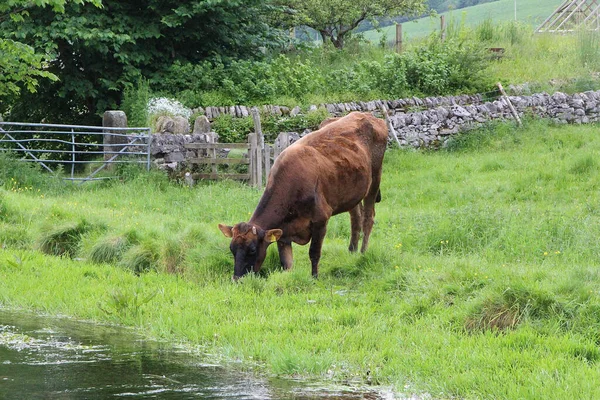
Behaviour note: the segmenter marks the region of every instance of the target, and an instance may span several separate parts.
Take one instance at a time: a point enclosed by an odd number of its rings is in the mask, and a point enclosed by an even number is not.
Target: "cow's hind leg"
[[[323,222],[313,223],[311,227],[311,242],[309,250],[309,257],[311,261],[312,267],[312,276],[317,279],[318,275],[318,267],[321,255],[321,251],[324,238],[325,237],[327,221]]]
[[[362,223],[363,207],[362,202],[358,204],[354,208],[350,210],[351,228],[351,236],[349,248],[349,252],[356,252],[358,249],[358,243],[362,229]]]
[[[379,185],[381,177],[381,173],[379,173],[374,180],[369,192],[363,201],[364,205],[363,214],[363,238],[361,250],[363,254],[368,248],[369,240],[372,229],[374,223],[375,211],[375,203],[381,200],[381,194],[379,189]]]
[[[280,239],[277,243],[280,259],[281,264],[285,271],[292,268],[293,260],[293,255],[291,242],[286,242]]]

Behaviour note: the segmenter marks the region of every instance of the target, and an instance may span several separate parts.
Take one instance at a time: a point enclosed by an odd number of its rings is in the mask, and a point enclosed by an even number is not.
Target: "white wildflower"
[[[174,116],[182,116],[189,119],[192,114],[192,110],[184,106],[178,101],[174,99],[164,98],[153,98],[148,101],[147,109],[149,115],[162,114],[168,114]]]

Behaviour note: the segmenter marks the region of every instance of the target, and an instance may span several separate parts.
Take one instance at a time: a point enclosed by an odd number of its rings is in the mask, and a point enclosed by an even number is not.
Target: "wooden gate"
[[[292,143],[289,133],[281,133],[273,145],[265,143],[257,110],[253,108],[252,113],[254,120],[255,131],[249,135],[247,143],[214,143],[214,136],[208,139],[212,143],[190,143],[185,145],[186,150],[195,152],[195,157],[187,160],[193,169],[205,169],[201,172],[192,172],[191,176],[194,180],[203,179],[217,180],[228,179],[248,181],[250,185],[261,189],[266,182],[273,162],[282,151]],[[240,172],[220,171],[220,166],[227,166],[231,169],[240,166],[248,171]]]

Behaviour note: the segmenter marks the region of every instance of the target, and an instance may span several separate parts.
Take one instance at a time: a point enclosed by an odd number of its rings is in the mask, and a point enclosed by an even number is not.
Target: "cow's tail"
[[[377,203],[381,202],[382,198],[380,189],[379,189],[377,194],[375,202]]]

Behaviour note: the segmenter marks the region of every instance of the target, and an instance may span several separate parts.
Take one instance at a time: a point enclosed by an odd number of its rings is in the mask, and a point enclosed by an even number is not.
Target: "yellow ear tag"
[[[276,236],[273,234],[272,233],[269,237],[269,241],[271,242],[275,242],[276,240]]]

